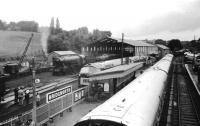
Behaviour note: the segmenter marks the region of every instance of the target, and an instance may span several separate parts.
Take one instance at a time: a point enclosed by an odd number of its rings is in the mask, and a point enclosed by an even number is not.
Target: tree
[[[166,41],[165,41],[161,39],[157,39],[156,41],[155,39],[155,44],[157,44],[166,45]]]
[[[60,23],[58,17],[56,20],[56,29],[60,29]]]
[[[82,47],[88,44],[96,41],[97,40],[102,39],[102,38],[111,36],[111,32],[109,31],[101,31],[97,29],[94,30],[93,33],[89,33],[88,28],[86,27],[82,27],[76,30],[66,31],[62,30],[58,32],[54,32],[54,34],[51,34],[48,40],[48,51],[49,53],[53,51],[60,50],[71,50],[77,52],[81,52],[81,47]]]
[[[8,26],[8,30],[15,31],[19,29],[17,26],[18,25],[14,22],[10,22]]]
[[[60,27],[60,23],[58,17],[56,20],[56,28],[54,30],[54,34],[57,34],[62,32],[62,29]]]
[[[5,22],[1,20],[0,21],[0,30],[6,30],[7,29],[7,25],[6,22]]]
[[[173,39],[169,41],[168,46],[171,50],[171,51],[175,52],[174,51],[182,49],[182,46],[180,40],[176,39]]]
[[[50,29],[50,34],[54,34],[54,28],[55,30],[54,25],[54,17],[51,18]]]
[[[39,27],[38,23],[37,23],[33,21],[19,21],[16,25],[18,26],[21,31],[27,31],[34,32],[38,32],[38,27]]]
[[[97,29],[94,29],[92,35],[92,40],[95,41],[102,39],[106,37],[111,37],[112,33],[109,31],[101,31]]]

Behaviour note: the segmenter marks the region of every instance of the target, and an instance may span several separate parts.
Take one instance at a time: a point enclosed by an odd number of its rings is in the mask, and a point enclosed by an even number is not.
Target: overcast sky
[[[7,22],[13,21],[28,20],[33,20],[39,23],[40,26],[49,26],[51,17],[59,18],[61,27],[66,30],[76,29],[79,27],[85,26],[89,28],[90,32],[93,29],[97,28],[101,30],[110,30],[114,37],[120,37],[123,32],[127,38],[138,39],[147,39],[160,38],[168,40],[170,39],[177,38],[183,40],[190,40],[194,38],[194,34],[198,39],[200,36],[200,0],[4,0],[1,1],[0,14],[0,19],[1,19]]]

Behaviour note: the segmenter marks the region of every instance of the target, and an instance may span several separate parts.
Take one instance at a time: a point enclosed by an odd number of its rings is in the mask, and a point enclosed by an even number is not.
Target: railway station
[[[140,0],[94,1],[90,0],[78,1],[69,0],[33,1],[34,0],[8,1],[1,1],[0,30],[0,126],[200,126],[200,24],[199,22],[200,0]]]
[[[131,125],[138,121],[138,125],[157,125],[161,126],[168,125],[198,125],[199,123],[200,103],[199,78],[198,74],[192,69],[193,65],[184,63],[183,56],[175,56],[170,53],[169,48],[163,45],[150,44],[144,41],[138,41],[127,39],[122,39],[107,37],[82,47],[82,55],[69,51],[55,51],[49,54],[48,61],[52,73],[49,79],[54,80],[51,82],[37,82],[35,91],[39,94],[39,100],[34,108],[35,101],[33,94],[32,86],[20,87],[21,89],[30,91],[30,103],[23,102],[19,104],[15,102],[16,93],[10,91],[1,103],[0,125],[18,125],[18,123],[25,123],[35,115],[37,125],[66,125],[62,120],[69,122],[71,126],[89,126],[92,122],[94,125],[98,124],[124,125]],[[140,115],[146,120],[152,121],[141,121],[137,116],[130,114],[131,119],[126,115],[126,111]],[[73,65],[77,70],[66,76],[66,70],[69,74],[70,68],[73,72]],[[54,74],[55,72],[63,74],[62,78]],[[56,76],[61,79],[56,80]],[[73,115],[74,119],[69,118]],[[145,106],[151,104],[151,107]],[[110,106],[109,110],[106,106]],[[124,117],[120,116],[124,113]],[[91,122],[87,122],[89,118]],[[13,78],[14,81],[18,78]],[[0,81],[6,81],[2,79]]]
[[[47,85],[38,87],[37,90],[41,95],[41,101],[39,106],[37,106],[37,125],[57,125],[64,126],[66,121],[69,122],[69,126],[78,125],[82,125],[81,120],[87,119],[89,117],[93,118],[90,112],[93,111],[108,117],[113,116],[112,113],[118,116],[117,111],[123,112],[127,105],[123,104],[123,102],[130,104],[137,96],[137,91],[142,98],[137,103],[135,107],[138,108],[140,103],[146,105],[151,103],[151,113],[147,110],[141,110],[136,111],[129,108],[128,111],[133,111],[133,113],[137,112],[146,111],[145,118],[157,118],[151,123],[156,124],[161,126],[166,125],[186,124],[191,125],[198,125],[199,101],[199,97],[200,93],[197,74],[192,70],[192,65],[188,64],[184,65],[182,57],[173,57],[173,55],[168,55],[153,65],[147,64],[146,57],[139,57],[118,59],[111,60],[109,61],[114,61],[115,65],[108,61],[92,63],[85,66],[96,66],[96,72],[94,71],[88,74],[82,74],[81,70],[79,74],[79,79],[76,77],[58,81]],[[12,116],[6,116],[1,115],[1,121],[0,125],[15,125],[19,120],[24,121],[32,118],[32,113],[31,108],[32,106],[32,102],[27,106],[12,107],[19,110],[23,108],[23,111],[10,111]],[[111,103],[116,111],[110,110],[109,115],[99,112],[102,111],[109,111],[104,109],[104,105],[107,105]],[[5,99],[9,104],[13,104],[14,96]],[[155,89],[161,89],[159,97],[152,95],[156,95]],[[152,94],[144,95],[145,93],[140,94],[140,91],[148,92]],[[135,92],[130,101],[128,96],[131,96],[130,92]],[[100,123],[118,123],[116,122],[108,121]],[[159,86],[155,84],[163,84],[163,88]],[[118,105],[118,101],[122,102],[119,107]],[[152,104],[152,99],[155,99],[154,104]],[[130,124],[133,120],[127,120]],[[163,109],[156,110],[161,107]],[[105,117],[98,116],[104,119]],[[124,95],[123,92],[127,92]],[[13,116],[14,112],[16,116]],[[125,118],[121,120],[126,120],[126,118]],[[9,119],[4,118],[9,117]],[[146,98],[151,97],[153,98]]]
[[[36,92],[40,94],[41,99],[38,106],[36,108],[36,115],[37,125],[57,125],[64,126],[66,121],[69,122],[69,126],[87,126],[91,122],[87,122],[88,118],[95,124],[97,123],[119,125],[128,125],[133,124],[138,121],[142,125],[157,125],[161,126],[168,125],[180,125],[178,124],[195,125],[199,125],[199,114],[200,110],[199,106],[200,102],[199,78],[198,74],[192,68],[194,67],[190,64],[186,64],[181,56],[175,56],[171,54],[168,48],[163,45],[153,45],[148,43],[129,40],[123,40],[123,42],[119,39],[113,38],[106,38],[104,39],[88,45],[82,48],[83,54],[92,59],[91,56],[98,57],[93,61],[81,67],[79,73],[45,84],[40,83],[36,85]],[[1,106],[4,110],[0,116],[0,125],[16,125],[17,122],[24,122],[31,119],[33,114],[33,101],[32,89],[26,86],[24,90],[30,89],[31,93],[30,98],[30,104],[21,106],[14,103],[14,94],[13,92],[7,95]],[[78,54],[68,52],[56,51],[49,55],[49,61],[53,64],[53,58],[58,57],[62,60],[62,57],[72,57]],[[137,113],[147,120],[154,120],[150,122],[143,121],[135,117],[135,121],[127,117],[126,114],[122,119],[120,115],[124,113],[125,110],[131,113]],[[151,56],[164,57],[158,61],[154,60],[157,58]],[[104,57],[99,62],[98,59],[102,53]],[[8,112],[5,112],[6,108],[10,108]],[[121,50],[123,43],[124,50]],[[151,104],[151,107],[147,107],[147,105]],[[110,106],[109,111],[106,106]],[[113,56],[108,58],[105,56]],[[98,114],[98,118],[94,115]],[[121,51],[123,52],[123,58],[122,56]],[[73,120],[70,116],[74,117]]]
[[[106,69],[100,72],[95,73],[89,76],[89,80],[93,83],[89,85],[84,83],[80,83],[76,76],[69,78],[65,79],[61,79],[56,82],[50,83],[45,85],[37,84],[38,85],[36,90],[41,96],[40,106],[37,107],[37,125],[41,125],[53,122],[54,118],[66,111],[71,111],[71,108],[77,104],[81,103],[85,98],[88,102],[88,94],[95,91],[95,87],[102,86],[104,91],[100,93],[100,97],[103,97],[95,100],[94,101],[107,99],[117,92],[119,90],[127,85],[133,79],[140,74],[140,70],[144,70],[144,62],[146,62],[146,57],[133,57],[134,61],[130,58],[123,58],[123,65],[121,65],[121,59],[113,60],[119,62],[119,65],[113,67],[112,64],[108,64]],[[32,103],[27,106],[20,106],[14,104],[14,94],[9,94],[5,99],[5,106],[1,106],[5,108],[8,106],[11,114],[6,115],[6,113],[1,115],[1,125],[14,125],[19,119],[23,121],[30,119],[32,115],[31,109]],[[27,88],[23,90],[29,89],[32,92],[31,88]],[[32,94],[30,98],[32,99]],[[22,107],[24,109],[21,111]]]

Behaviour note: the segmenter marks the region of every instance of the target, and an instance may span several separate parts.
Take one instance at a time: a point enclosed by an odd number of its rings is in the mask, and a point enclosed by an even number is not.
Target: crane
[[[24,51],[18,63],[18,66],[20,66],[23,61],[29,46],[33,37],[33,33],[32,32],[31,36],[28,41]]]
[[[32,32],[31,36],[28,41],[22,55],[18,63],[9,63],[4,66],[4,72],[11,75],[16,75],[19,71],[21,67],[21,63],[22,63],[27,52],[29,46],[31,42],[33,37],[33,33]]]

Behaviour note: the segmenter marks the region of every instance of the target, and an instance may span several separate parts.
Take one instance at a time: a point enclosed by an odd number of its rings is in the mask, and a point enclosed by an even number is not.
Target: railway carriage
[[[157,125],[160,118],[160,115],[162,111],[163,101],[165,93],[166,82],[169,70],[173,59],[173,55],[168,54],[153,66],[147,70],[141,75],[120,91],[112,97],[102,104],[86,115],[77,122],[74,126],[150,126]]]

